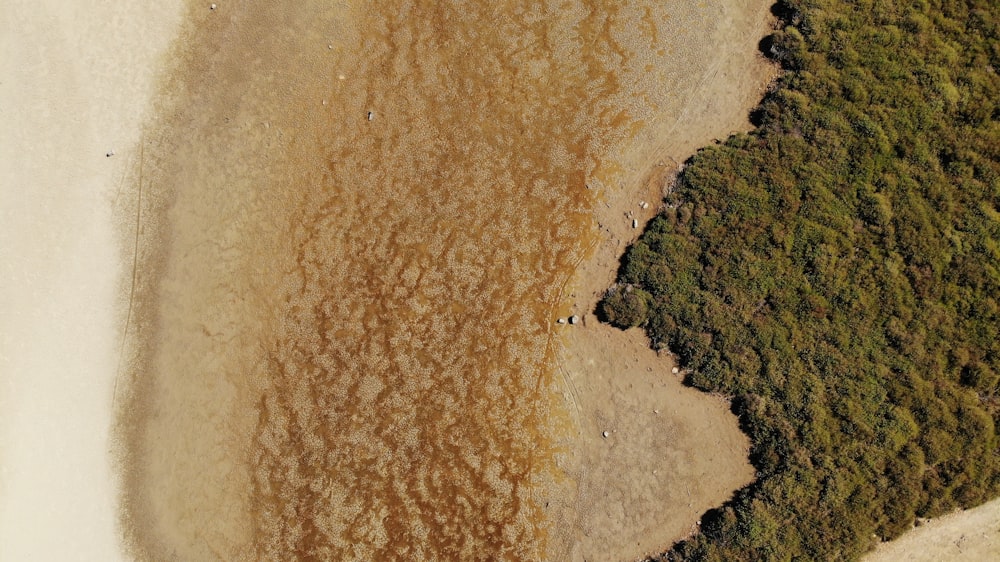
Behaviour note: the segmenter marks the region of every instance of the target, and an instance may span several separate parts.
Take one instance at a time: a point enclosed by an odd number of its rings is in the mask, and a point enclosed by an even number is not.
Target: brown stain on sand
[[[573,431],[555,376],[554,316],[567,302],[562,290],[596,238],[592,209],[625,173],[613,157],[659,109],[691,88],[663,72],[667,42],[700,61],[683,28],[670,37],[654,28],[678,10],[650,0],[611,5],[591,0],[549,5],[532,2],[462,2],[298,3],[292,8],[229,1],[213,11],[191,6],[192,26],[143,151],[144,201],[124,201],[144,208],[138,256],[140,271],[120,416],[126,529],[135,555],[151,559],[561,559],[565,540],[548,541],[549,529],[568,523],[545,513],[544,501],[572,489],[555,461],[559,436]],[[712,11],[686,10],[685,23],[708,26]]]

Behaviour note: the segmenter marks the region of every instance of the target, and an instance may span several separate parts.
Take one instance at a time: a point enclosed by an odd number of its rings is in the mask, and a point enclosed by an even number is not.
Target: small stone
[[[112,150],[106,153],[106,157],[109,158],[115,155],[115,154],[114,150]]]
[[[609,432],[607,431],[603,431],[602,433],[602,437],[605,438],[607,438],[609,436]]]
[[[574,315],[570,317],[569,316],[568,323],[572,325],[576,325],[579,320],[578,316]]]
[[[565,324],[566,322],[567,321],[563,318],[558,318],[557,320],[557,324]]]
[[[645,202],[644,201],[641,205],[642,210],[643,209],[647,209],[649,206],[649,204]]]
[[[678,374],[679,372],[679,368],[677,367],[673,367],[671,371],[674,374]]]
[[[632,228],[635,229],[638,227],[638,221],[637,219],[633,219],[632,222]]]
[[[368,111],[367,113],[367,117],[368,121],[372,121],[374,118],[374,114],[372,111]]]
[[[210,6],[210,10],[215,10],[217,7],[218,6],[214,3],[213,2]]]

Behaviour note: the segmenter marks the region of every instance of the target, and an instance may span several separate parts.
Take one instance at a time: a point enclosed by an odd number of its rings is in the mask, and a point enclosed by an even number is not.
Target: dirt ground
[[[941,561],[976,562],[1000,559],[1000,498],[970,510],[960,511],[924,522],[895,541],[880,544],[874,551],[861,560],[865,562],[936,562]]]
[[[751,127],[747,116],[776,75],[776,69],[759,55],[756,45],[772,24],[768,1],[718,2],[717,27],[707,30],[706,44],[713,45],[713,57],[701,74],[686,77],[694,87],[643,130],[621,156],[624,172],[602,194],[604,201],[597,213],[601,231],[593,256],[581,264],[570,294],[574,305],[565,313],[582,317],[580,325],[564,325],[560,365],[570,409],[578,415],[579,434],[569,449],[573,451],[565,461],[579,486],[574,510],[578,528],[571,541],[572,560],[631,560],[662,551],[694,530],[700,514],[728,499],[734,491],[752,481],[753,471],[747,460],[749,441],[739,430],[736,419],[722,400],[683,386],[671,356],[653,353],[642,330],[620,331],[598,322],[592,312],[604,291],[613,283],[621,254],[655,213],[678,168],[697,148]]]
[[[568,399],[576,408],[580,433],[566,462],[576,473],[578,523],[572,538],[571,560],[629,560],[664,550],[671,542],[694,531],[699,517],[707,508],[721,504],[738,487],[750,482],[753,470],[746,462],[749,441],[738,429],[725,401],[682,386],[680,374],[671,374],[671,361],[648,348],[641,330],[623,332],[598,325],[593,317],[572,328],[577,333],[570,339],[577,352],[567,353],[561,371],[568,389]]]

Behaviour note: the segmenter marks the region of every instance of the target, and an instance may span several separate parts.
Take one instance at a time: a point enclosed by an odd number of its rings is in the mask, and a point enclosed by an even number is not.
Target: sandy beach
[[[63,560],[106,561],[123,559],[117,520],[117,492],[110,451],[112,396],[122,330],[118,314],[120,260],[114,237],[112,205],[132,164],[164,55],[180,24],[180,2],[21,1],[3,0],[0,4],[0,111],[5,124],[0,135],[0,332],[0,560]]]

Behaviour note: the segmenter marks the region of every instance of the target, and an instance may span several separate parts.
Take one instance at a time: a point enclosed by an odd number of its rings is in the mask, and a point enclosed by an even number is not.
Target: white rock
[[[677,367],[673,367],[672,369],[672,373],[675,374],[679,373],[679,368]]]
[[[368,121],[372,121],[374,118],[374,114],[372,111],[368,111],[367,113],[367,117]]]
[[[602,437],[607,438],[609,434],[609,432],[607,431],[603,431],[602,433]]]
[[[574,315],[568,318],[568,320],[569,324],[573,325],[577,324],[578,320],[579,320],[578,316]]]
[[[210,10],[215,10],[217,7],[218,6],[214,3],[213,2],[210,6]]]
[[[635,229],[638,227],[638,221],[637,219],[633,219],[632,222],[632,228]]]
[[[558,318],[557,320],[557,324],[565,324],[566,320],[563,318]]]

